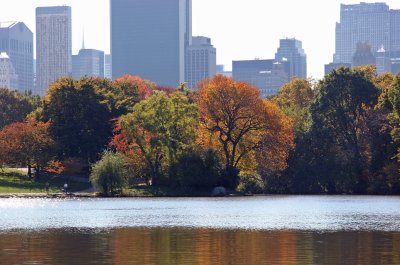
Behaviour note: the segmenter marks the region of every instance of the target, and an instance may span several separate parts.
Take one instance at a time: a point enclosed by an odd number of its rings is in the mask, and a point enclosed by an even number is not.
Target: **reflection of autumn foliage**
[[[200,143],[218,150],[227,167],[239,168],[242,170],[254,170],[257,165],[263,167],[273,170],[280,170],[284,169],[289,150],[293,148],[293,126],[292,121],[283,114],[277,106],[270,102],[263,101],[260,96],[258,89],[244,82],[238,82],[232,79],[222,76],[216,76],[215,78],[202,83],[197,100],[200,110],[200,116],[201,128],[198,135]]]

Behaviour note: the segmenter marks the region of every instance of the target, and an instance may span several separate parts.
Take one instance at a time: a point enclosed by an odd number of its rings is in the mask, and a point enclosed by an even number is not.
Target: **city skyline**
[[[231,61],[236,60],[246,60],[272,58],[279,44],[279,39],[286,37],[300,39],[303,43],[303,47],[308,58],[308,75],[320,79],[324,73],[324,64],[331,62],[335,49],[335,24],[340,21],[340,4],[357,4],[361,1],[341,1],[337,0],[323,1],[307,1],[301,2],[286,0],[272,4],[259,0],[235,1],[221,0],[217,1],[207,0],[193,0],[193,36],[206,36],[211,38],[214,46],[218,49],[217,64],[225,64],[225,69],[231,69]],[[94,17],[101,19],[93,19],[93,15],[87,15],[89,10],[94,7],[91,1],[65,0],[40,0],[33,2],[29,2],[22,0],[17,0],[4,4],[0,12],[1,21],[23,21],[36,35],[35,20],[35,7],[42,6],[67,5],[72,7],[73,39],[73,54],[77,54],[81,46],[83,29],[85,33],[85,40],[87,48],[102,50],[109,54],[110,48],[110,31],[109,0],[102,0],[96,1],[96,9],[99,15]],[[384,1],[392,9],[400,9],[400,2],[393,0]],[[369,3],[382,1],[363,1]],[[287,8],[290,4],[291,8]]]

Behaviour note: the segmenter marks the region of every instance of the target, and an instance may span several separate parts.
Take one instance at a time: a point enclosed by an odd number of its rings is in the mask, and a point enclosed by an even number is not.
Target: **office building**
[[[104,58],[104,52],[99,50],[91,49],[85,49],[84,47],[80,50],[78,55],[72,55],[72,75],[76,80],[84,76],[104,77],[104,65],[105,67]]]
[[[369,44],[374,55],[379,50],[382,45],[389,49],[388,52],[400,50],[400,27],[398,26],[400,21],[400,10],[390,10],[388,5],[384,3],[363,3],[348,5],[342,4],[340,12],[340,22],[336,24],[336,48],[334,56],[334,63],[352,63],[352,60],[357,48],[357,43],[362,42],[366,42]]]
[[[1,52],[0,55],[0,88],[7,88],[11,90],[16,90],[18,86],[18,76],[16,73],[11,60],[9,56],[5,52]]]
[[[192,38],[192,45],[188,46],[186,57],[186,75],[185,79],[189,88],[195,88],[198,83],[202,80],[213,77],[216,73],[216,50],[211,43],[211,39],[210,38],[198,36]]]
[[[351,64],[343,63],[330,63],[325,65],[325,72],[324,70],[325,75],[326,75],[330,74],[333,70],[343,67],[351,68]]]
[[[391,72],[392,70],[391,61],[389,55],[389,54],[382,45],[382,46],[376,53],[376,66],[377,74],[379,74],[379,75],[385,72]]]
[[[400,52],[400,10],[390,10],[390,49],[388,49],[392,52]]]
[[[105,78],[112,79],[112,58],[110,54],[106,54],[105,57],[104,75]]]
[[[277,90],[284,84],[289,81],[289,75],[288,73],[292,66],[287,60],[280,61],[272,60],[261,60],[257,59],[255,60],[233,61],[232,64],[232,71],[234,80],[244,81],[258,88],[261,93],[263,98],[276,94]]]
[[[36,10],[36,57],[37,61],[36,88],[36,93],[40,95],[46,94],[49,85],[62,76],[70,76],[72,73],[72,38],[71,15],[71,8],[67,6],[57,6],[55,7],[38,7]]]
[[[376,63],[376,59],[371,50],[371,46],[367,43],[364,43],[361,42],[357,43],[357,47],[352,60],[352,66],[355,67],[359,66],[370,65],[370,64],[375,65]]]
[[[5,53],[10,61],[13,69],[15,70],[15,74],[18,76],[18,80],[17,84],[13,83],[13,89],[16,89],[22,92],[27,91],[31,91],[34,89],[33,80],[34,80],[33,73],[33,32],[22,22],[0,22],[0,52]],[[15,76],[9,78],[12,80]]]
[[[187,47],[191,45],[191,0],[111,0],[111,43],[112,65],[112,75],[114,79],[125,74],[136,75],[154,82],[161,86],[170,86],[175,87],[185,80],[185,52]]]
[[[290,69],[288,73],[290,78],[296,77],[303,78],[307,78],[307,58],[303,48],[302,47],[302,42],[299,40],[293,38],[289,39],[290,38],[280,39],[280,45],[275,55],[275,61],[282,61],[287,60],[290,65]]]

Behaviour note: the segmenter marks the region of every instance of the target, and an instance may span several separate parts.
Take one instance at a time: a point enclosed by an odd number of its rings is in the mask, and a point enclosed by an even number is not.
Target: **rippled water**
[[[269,196],[265,197],[223,198],[218,199],[208,198],[176,198],[96,199],[0,199],[0,230],[28,229],[33,230],[61,228],[106,229],[128,227],[173,227],[196,228],[233,229],[277,230],[336,231],[342,230],[393,231],[400,231],[400,197],[382,197],[316,196]]]
[[[268,196],[263,197],[229,198],[191,198],[85,199],[0,199],[0,264],[124,264],[350,264],[400,264],[400,197],[336,196]]]

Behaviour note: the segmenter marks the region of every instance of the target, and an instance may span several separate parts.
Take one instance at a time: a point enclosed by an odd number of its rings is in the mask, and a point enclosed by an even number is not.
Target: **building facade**
[[[258,88],[263,98],[268,97],[277,93],[280,87],[284,84],[289,81],[289,75],[288,73],[291,68],[291,64],[286,60],[280,62],[272,59],[270,60],[255,60],[233,61],[232,64],[232,72],[234,80],[244,81]]]
[[[211,43],[211,39],[206,37],[199,36],[192,38],[192,44],[188,47],[186,55],[185,79],[189,88],[195,88],[198,83],[199,82],[204,79],[212,77],[216,74],[216,50]]]
[[[334,56],[334,63],[352,63],[352,59],[357,49],[357,43],[362,42],[367,42],[371,47],[371,49],[374,54],[379,50],[382,45],[391,51],[400,50],[400,29],[399,25],[400,21],[400,10],[390,10],[388,5],[384,3],[365,3],[363,2],[359,4],[348,5],[342,4],[340,11],[340,22],[336,24],[336,48]]]
[[[104,68],[105,64],[104,59],[104,52],[99,50],[91,49],[84,49],[84,48],[80,50],[78,55],[72,55],[72,75],[76,80],[84,76],[104,77]]]
[[[161,86],[171,86],[175,87],[185,80],[185,52],[187,48],[191,43],[191,8],[192,4],[190,0],[111,0],[111,43],[112,65],[112,75],[114,79],[125,74],[136,75],[154,82]]]
[[[104,75],[105,78],[112,79],[112,56],[110,54],[106,54],[105,57]]]
[[[303,78],[307,78],[307,58],[303,48],[302,47],[302,42],[299,40],[293,38],[289,39],[290,38],[280,39],[280,45],[275,55],[275,61],[282,61],[287,60],[290,65],[290,69],[288,73],[290,78],[295,77]]]
[[[36,60],[37,64],[36,69],[36,94],[45,95],[50,84],[52,83],[62,76],[70,76],[72,73],[72,35],[71,12],[71,8],[67,6],[56,6],[54,7],[38,7],[36,10]]]
[[[0,22],[0,52],[6,53],[10,60],[13,68],[15,69],[15,73],[18,77],[17,85],[13,84],[14,85],[13,89],[16,89],[22,92],[27,91],[31,91],[34,89],[33,62],[33,32],[22,22]],[[9,77],[12,79],[15,77]]]
[[[376,65],[376,59],[373,53],[372,52],[371,47],[372,46],[367,43],[359,42],[356,47],[357,47],[352,59],[352,66],[354,67],[366,65]]]
[[[324,71],[325,75],[327,75],[331,73],[332,71],[341,67],[346,67],[351,68],[351,64],[343,63],[328,63],[330,64],[326,64],[324,69],[326,70]]]
[[[18,85],[18,76],[16,73],[11,60],[9,56],[5,52],[1,52],[0,55],[0,88],[7,88],[11,90],[13,90],[17,89]]]

